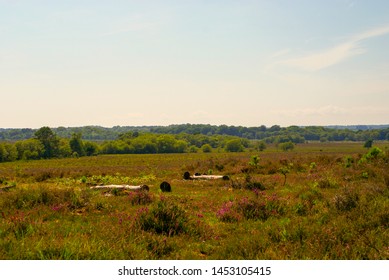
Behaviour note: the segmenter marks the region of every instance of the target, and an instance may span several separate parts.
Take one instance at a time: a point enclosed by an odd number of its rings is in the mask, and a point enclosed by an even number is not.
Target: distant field
[[[372,149],[363,148],[363,143],[350,142],[297,144],[293,151],[284,152],[271,145],[262,152],[165,154],[143,155],[104,155],[88,157],[0,163],[0,259],[284,259],[389,259],[389,142],[375,142]],[[120,191],[116,190],[91,190],[91,186],[104,184],[149,185],[149,192]],[[192,173],[229,175],[230,180],[183,180],[183,174],[187,171]],[[162,192],[159,186],[164,180],[171,185],[172,192]]]

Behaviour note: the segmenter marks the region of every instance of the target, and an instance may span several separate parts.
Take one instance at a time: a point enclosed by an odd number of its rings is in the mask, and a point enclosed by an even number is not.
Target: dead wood
[[[133,186],[127,185],[100,185],[96,186],[89,187],[92,189],[113,189],[126,190],[141,191],[139,190],[145,191],[149,191],[149,187],[146,185]]]
[[[195,173],[197,174],[191,176],[189,172],[185,172],[183,177],[184,177],[185,180],[213,180],[218,179],[229,180],[229,176],[225,175],[200,175],[199,173]]]

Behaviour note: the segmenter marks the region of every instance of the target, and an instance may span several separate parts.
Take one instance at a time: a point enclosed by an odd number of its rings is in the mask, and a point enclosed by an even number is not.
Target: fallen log
[[[229,180],[229,176],[225,175],[195,175],[190,177],[193,179],[198,179],[211,180],[218,179]]]
[[[183,177],[184,177],[185,180],[213,180],[217,179],[228,180],[230,179],[229,176],[225,175],[201,175],[197,173],[196,174],[191,176],[189,172],[185,172]]]
[[[11,186],[6,186],[0,187],[0,191],[7,191],[11,189],[16,187],[16,185],[9,185]]]
[[[124,190],[141,191],[149,191],[149,187],[146,185],[133,186],[127,185],[100,185],[96,186],[89,187],[92,189],[113,189]]]

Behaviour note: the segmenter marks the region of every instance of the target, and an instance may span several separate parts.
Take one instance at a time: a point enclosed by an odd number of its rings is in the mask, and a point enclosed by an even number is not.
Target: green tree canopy
[[[44,148],[43,156],[44,158],[48,158],[55,157],[59,155],[59,140],[55,133],[48,127],[47,126],[41,128],[37,131],[34,133],[35,138],[41,142]]]
[[[243,145],[241,139],[233,139],[228,141],[227,141],[225,149],[229,152],[242,152],[244,150],[244,146]]]
[[[78,156],[82,156],[85,155],[85,149],[84,144],[82,140],[82,134],[80,133],[73,133],[71,138],[69,142],[70,148],[71,146],[72,153],[77,153]]]
[[[38,159],[42,157],[44,152],[44,147],[40,141],[36,139],[27,139],[29,140],[24,140],[16,142],[15,145],[16,148],[18,153],[18,159],[22,159],[26,160],[33,159]]]
[[[201,148],[204,153],[208,153],[212,152],[212,148],[210,144],[205,144],[201,146]]]

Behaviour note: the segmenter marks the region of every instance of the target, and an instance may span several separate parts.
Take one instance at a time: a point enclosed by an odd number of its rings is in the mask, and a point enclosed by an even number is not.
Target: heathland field
[[[0,259],[185,259],[247,259],[389,259],[389,142],[376,143],[371,149],[364,148],[362,143],[343,143],[314,143],[297,145],[294,150],[285,152],[271,147],[262,152],[161,154],[145,155],[103,155],[88,157],[9,162],[0,164]],[[108,184],[148,185],[150,191],[96,190],[89,187]],[[228,175],[230,180],[184,180],[182,175],[186,172],[213,175]],[[171,185],[171,192],[162,192],[159,185],[165,181]]]

